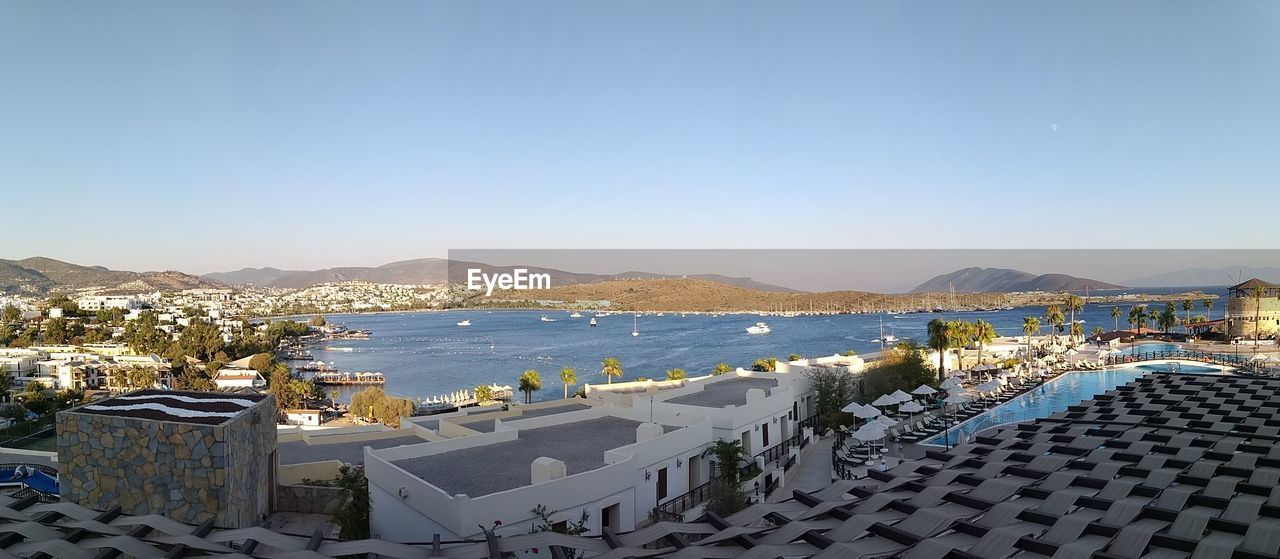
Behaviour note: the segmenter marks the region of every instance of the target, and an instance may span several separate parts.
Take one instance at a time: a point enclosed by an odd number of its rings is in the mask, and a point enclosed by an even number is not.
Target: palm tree
[[[1077,310],[1083,312],[1085,304],[1083,298],[1073,294],[1068,294],[1066,301],[1066,306],[1070,313],[1070,321],[1073,326],[1075,323],[1074,315]],[[1075,340],[1074,327],[1072,327],[1072,338],[1071,342],[1074,346]],[[1083,331],[1079,337],[1083,338]]]
[[[715,365],[712,372],[713,375],[722,375],[730,372],[734,369],[728,364],[723,362],[720,362]]]
[[[1084,328],[1083,324],[1073,321],[1069,327],[1069,331],[1070,335],[1073,340],[1077,338],[1083,340],[1084,336]]]
[[[576,371],[573,367],[563,367],[560,373],[560,377],[564,386],[564,398],[568,399],[568,387],[577,384]]]
[[[1118,306],[1113,306],[1110,314],[1114,321],[1114,331],[1118,331],[1118,319],[1122,316],[1122,312]]]
[[[536,370],[530,369],[521,374],[518,380],[519,386],[519,390],[525,393],[526,397],[526,404],[531,402],[531,392],[541,390],[542,386],[540,375]]]
[[[1173,301],[1167,302],[1165,306],[1157,317],[1157,321],[1163,332],[1167,334],[1171,328],[1175,326],[1177,322],[1177,307]]]
[[[1191,321],[1191,317],[1190,313],[1194,307],[1194,303],[1188,299],[1181,302],[1181,309],[1185,312],[1184,327],[1184,332],[1189,332],[1189,325]]]
[[[973,339],[978,345],[978,361],[982,364],[982,354],[986,346],[995,339],[998,335],[992,324],[980,319],[974,323],[973,330]]]
[[[1131,339],[1131,348],[1137,336],[1145,325],[1147,320],[1147,314],[1144,306],[1134,306],[1130,308],[1128,315],[1128,322],[1135,332]]]
[[[947,322],[941,319],[933,319],[927,324],[928,342],[928,347],[938,352],[939,356],[939,364],[938,368],[939,380],[945,379],[945,353],[950,348],[951,340],[948,336]]]
[[[1208,320],[1212,320],[1212,315],[1211,311],[1214,306],[1214,301],[1210,299],[1203,299],[1202,304],[1206,311],[1206,315]]]
[[[1045,317],[1046,321],[1051,327],[1050,334],[1052,342],[1056,345],[1056,332],[1060,331],[1065,320],[1062,310],[1058,305],[1051,305],[1047,307]]]
[[[603,360],[601,373],[607,378],[608,384],[611,384],[612,378],[615,377],[621,377],[624,373],[622,364],[616,357],[608,357]]]
[[[1100,326],[1095,326],[1092,332],[1092,334],[1095,338],[1100,336],[1105,333],[1104,329]]]
[[[686,372],[682,369],[677,368],[666,371],[666,380],[682,380],[686,378]]]
[[[1029,364],[1032,353],[1032,335],[1039,332],[1040,328],[1040,322],[1038,318],[1033,316],[1029,316],[1023,318],[1023,331],[1027,338],[1027,348],[1026,357]]]

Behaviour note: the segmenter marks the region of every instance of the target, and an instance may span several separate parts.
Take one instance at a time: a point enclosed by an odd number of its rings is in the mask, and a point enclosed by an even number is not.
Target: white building
[[[258,388],[267,385],[265,380],[255,369],[243,367],[228,366],[218,370],[217,375],[213,378],[218,389],[222,390],[240,388]]]
[[[365,448],[364,464],[372,501],[372,536],[395,541],[420,541],[437,533],[447,540],[479,535],[482,527],[496,527],[499,533],[524,533],[535,518],[531,511],[540,505],[559,512],[550,520],[577,522],[584,510],[588,515],[587,525],[591,533],[632,531],[658,503],[683,495],[700,477],[690,473],[712,436],[711,421],[705,417],[653,414],[610,404],[589,406],[569,400],[568,411],[550,409],[539,414],[471,423],[483,430],[452,439],[380,449]],[[441,420],[438,429],[446,432],[448,420]]]
[[[77,306],[82,310],[95,312],[100,310],[113,309],[117,309],[129,310],[141,307],[139,300],[135,296],[127,295],[91,295],[82,297],[76,300]]]

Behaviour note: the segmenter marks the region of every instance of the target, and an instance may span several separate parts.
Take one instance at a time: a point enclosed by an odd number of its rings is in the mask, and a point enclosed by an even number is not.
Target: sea
[[[565,393],[558,374],[563,367],[574,367],[579,383],[602,383],[601,360],[611,356],[621,360],[626,378],[665,378],[667,369],[681,368],[690,376],[706,374],[719,362],[747,369],[756,358],[797,354],[809,358],[853,351],[864,354],[882,349],[878,339],[882,331],[903,340],[926,341],[926,324],[934,318],[991,322],[1001,336],[1020,336],[1024,316],[1043,316],[1044,307],[1024,307],[1005,310],[895,314],[858,314],[782,317],[751,314],[646,314],[616,313],[596,318],[598,327],[588,326],[595,313],[581,310],[582,318],[571,318],[569,311],[500,310],[454,310],[394,313],[325,315],[328,320],[356,329],[373,331],[369,340],[334,340],[310,348],[314,358],[333,365],[342,371],[383,371],[388,393],[418,399],[446,394],[483,384],[514,385],[525,370],[538,370],[543,382],[542,390],[533,394],[534,401],[562,398]],[[1112,330],[1111,304],[1089,305],[1076,318],[1084,321],[1086,334],[1096,326]],[[1221,317],[1226,304],[1224,287],[1191,287],[1125,291],[1129,293],[1177,293],[1196,290],[1219,295],[1212,312],[1215,319]],[[746,334],[747,326],[766,321],[772,332],[760,335]],[[1120,328],[1125,328],[1129,302],[1121,304]],[[348,387],[341,390],[343,401],[360,388]],[[1199,299],[1192,314],[1206,314]],[[472,326],[456,326],[462,320],[469,320]],[[632,337],[633,322],[641,335]]]

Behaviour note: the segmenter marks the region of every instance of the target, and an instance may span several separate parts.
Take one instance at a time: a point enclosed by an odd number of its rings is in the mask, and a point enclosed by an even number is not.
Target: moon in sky
[[[1055,123],[1051,123],[1050,125],[1051,129],[1053,132],[1057,132],[1058,130],[1058,125]]]

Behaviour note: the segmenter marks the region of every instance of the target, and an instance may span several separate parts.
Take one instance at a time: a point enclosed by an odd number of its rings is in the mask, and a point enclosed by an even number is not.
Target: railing
[[[1147,361],[1173,359],[1199,362],[1218,365],[1244,368],[1250,365],[1249,359],[1243,356],[1195,350],[1178,350],[1176,351],[1165,351],[1147,352],[1119,355],[1108,355],[1104,361],[1106,365],[1117,365]]]
[[[794,447],[800,446],[804,440],[803,434],[797,434],[768,449],[756,454],[754,458],[763,458],[766,465],[777,461],[788,454],[789,450]]]
[[[797,423],[797,429],[801,430],[806,427],[813,428],[816,432],[817,428],[817,415],[814,415],[798,422]]]

